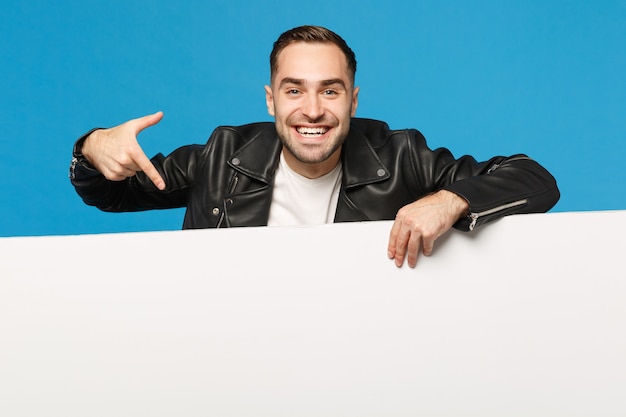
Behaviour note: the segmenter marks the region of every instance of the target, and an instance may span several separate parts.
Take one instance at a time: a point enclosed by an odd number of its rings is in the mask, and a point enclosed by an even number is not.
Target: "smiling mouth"
[[[329,129],[328,127],[297,127],[296,130],[301,136],[308,138],[313,138],[320,137],[327,133]]]

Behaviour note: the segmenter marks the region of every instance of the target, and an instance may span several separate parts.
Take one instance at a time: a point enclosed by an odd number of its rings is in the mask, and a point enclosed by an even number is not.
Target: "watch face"
[[[74,156],[71,161],[69,171],[69,178],[73,180],[75,177],[75,170],[76,166],[78,163],[79,162],[77,157]]]

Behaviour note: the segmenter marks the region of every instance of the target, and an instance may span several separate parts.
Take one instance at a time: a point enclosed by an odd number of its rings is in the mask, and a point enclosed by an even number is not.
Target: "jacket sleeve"
[[[80,138],[74,145],[72,161],[70,167],[69,178],[77,193],[87,205],[94,206],[104,211],[111,212],[124,212],[185,207],[188,194],[194,182],[195,171],[198,165],[204,147],[200,145],[189,145],[177,149],[167,156],[158,154],[150,160],[166,183],[166,189],[162,191],[157,189],[151,181],[143,172],[139,172],[134,176],[121,181],[109,181],[93,167],[89,163],[80,152],[83,142],[93,130]]]
[[[432,186],[434,190],[444,189],[453,192],[469,202],[469,213],[454,225],[456,229],[470,231],[481,225],[511,214],[536,213],[546,212],[554,206],[561,196],[555,178],[543,167],[527,155],[519,154],[507,157],[497,156],[479,163],[472,156],[465,156],[455,159],[448,150],[442,148],[432,151],[428,149],[420,149],[418,144],[416,157],[421,162],[418,166],[433,171],[421,173],[422,178],[430,178],[433,182]],[[414,130],[417,137],[416,143],[426,146],[422,135]]]

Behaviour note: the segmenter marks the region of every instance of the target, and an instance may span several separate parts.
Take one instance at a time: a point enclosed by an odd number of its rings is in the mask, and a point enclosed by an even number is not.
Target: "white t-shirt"
[[[279,164],[275,175],[273,192],[268,223],[269,226],[305,225],[333,223],[341,184],[342,166],[341,162],[329,173],[319,178],[311,179],[301,176],[288,167],[281,152]]]

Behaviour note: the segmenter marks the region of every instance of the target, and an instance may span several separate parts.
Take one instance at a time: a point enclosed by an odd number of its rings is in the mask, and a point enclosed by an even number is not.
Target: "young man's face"
[[[276,128],[283,145],[283,153],[288,164],[291,168],[302,175],[312,178],[323,175],[333,169],[339,160],[342,145],[349,131],[350,119],[355,114],[358,102],[358,88],[353,87],[353,80],[348,68],[346,57],[338,47],[331,43],[311,43],[297,42],[288,46],[279,53],[277,61],[277,70],[271,81],[271,86],[266,86],[266,100],[269,114],[275,117]]]

